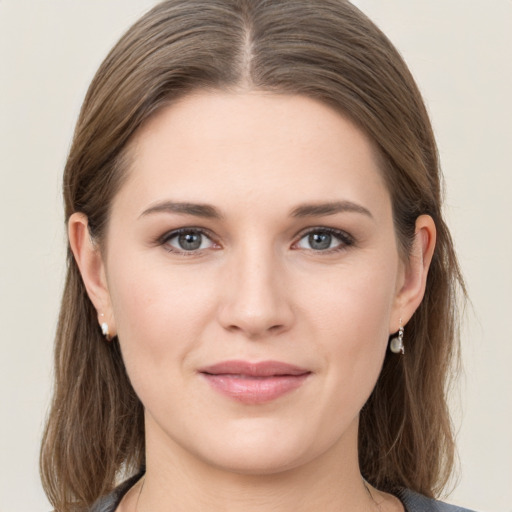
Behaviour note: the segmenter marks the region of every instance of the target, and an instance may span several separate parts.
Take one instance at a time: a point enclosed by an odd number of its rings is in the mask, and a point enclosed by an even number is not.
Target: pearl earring
[[[405,350],[404,349],[403,337],[404,333],[404,328],[402,325],[402,321],[400,318],[400,325],[398,333],[398,335],[393,337],[390,342],[390,345],[389,345],[391,352],[395,353],[395,354],[399,353],[404,354]]]
[[[109,331],[109,327],[107,322],[103,321],[100,326],[103,336],[107,339],[105,340],[110,341],[111,339],[111,337]],[[102,312],[100,315],[102,318],[103,319],[104,318],[104,314]]]

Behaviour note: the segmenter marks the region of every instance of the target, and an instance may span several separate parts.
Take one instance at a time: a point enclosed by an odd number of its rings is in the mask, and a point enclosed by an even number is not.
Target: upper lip
[[[271,361],[251,362],[236,360],[230,360],[214,364],[210,366],[204,367],[199,370],[200,373],[215,375],[239,375],[255,377],[288,376],[297,376],[311,373],[309,370],[295,365],[277,361]]]

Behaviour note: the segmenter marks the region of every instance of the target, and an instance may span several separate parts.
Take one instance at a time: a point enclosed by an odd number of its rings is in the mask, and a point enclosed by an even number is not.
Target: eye
[[[168,250],[172,252],[189,252],[198,251],[214,247],[215,243],[202,231],[198,229],[186,228],[174,231],[164,236],[162,240],[162,245],[165,245]]]
[[[353,244],[354,242],[351,236],[342,231],[329,228],[318,228],[307,233],[297,242],[296,247],[309,250],[318,251],[330,251],[341,250]]]

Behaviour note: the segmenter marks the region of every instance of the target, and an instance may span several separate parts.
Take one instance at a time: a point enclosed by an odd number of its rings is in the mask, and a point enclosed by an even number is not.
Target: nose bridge
[[[290,302],[286,290],[284,268],[275,250],[268,241],[264,244],[252,240],[240,245],[233,251],[225,268],[225,282],[224,299],[220,307],[220,320],[223,326],[230,330],[241,331],[250,337],[255,337],[271,332],[282,331],[289,327],[293,316]]]

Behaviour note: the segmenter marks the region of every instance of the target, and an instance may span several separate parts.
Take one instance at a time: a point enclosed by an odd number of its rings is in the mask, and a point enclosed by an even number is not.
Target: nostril
[[[275,335],[286,329],[284,324],[273,324],[267,327],[265,325],[252,323],[244,324],[240,323],[239,325],[235,324],[226,325],[225,328],[228,332],[235,333],[241,333],[251,339],[258,339],[270,335]]]

